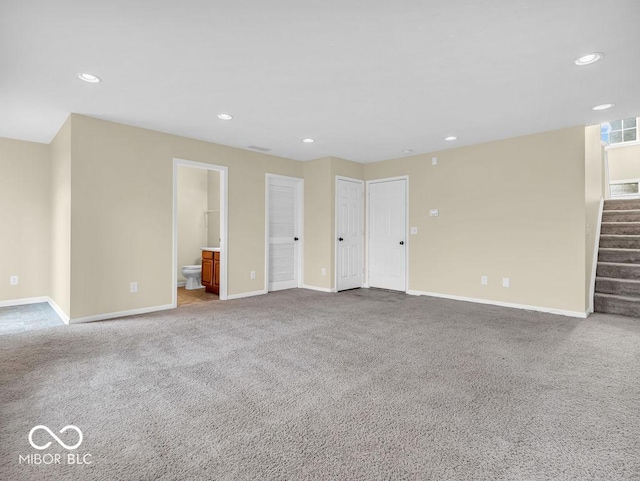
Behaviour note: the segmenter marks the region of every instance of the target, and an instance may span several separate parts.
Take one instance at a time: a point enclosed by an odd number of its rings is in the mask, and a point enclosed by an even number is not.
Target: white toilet
[[[181,271],[182,275],[186,278],[186,284],[185,289],[190,290],[202,288],[201,282],[202,266],[200,265],[188,265],[182,267]]]

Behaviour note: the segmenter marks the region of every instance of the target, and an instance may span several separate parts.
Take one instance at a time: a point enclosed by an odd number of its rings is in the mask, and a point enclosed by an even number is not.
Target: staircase
[[[595,312],[616,314],[640,318],[640,199],[636,200],[606,200],[604,204],[599,247],[594,302],[594,308]]]

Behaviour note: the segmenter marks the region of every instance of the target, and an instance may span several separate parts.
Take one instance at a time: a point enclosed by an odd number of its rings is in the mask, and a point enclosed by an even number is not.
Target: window
[[[619,198],[638,198],[640,195],[639,180],[626,180],[624,181],[615,181],[610,183],[610,194],[612,199]]]
[[[626,142],[634,142],[639,140],[638,131],[638,118],[628,118],[624,119],[616,120],[601,124],[601,141],[611,144],[618,144]]]

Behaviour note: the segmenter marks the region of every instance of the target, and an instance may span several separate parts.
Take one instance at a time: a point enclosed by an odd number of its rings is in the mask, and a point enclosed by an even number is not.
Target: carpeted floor
[[[328,294],[295,289],[242,300],[188,305],[178,310],[123,319],[0,336],[0,478],[10,480],[264,480],[334,479],[339,480],[640,480],[640,320],[597,314],[586,320],[452,301],[370,290]],[[41,428],[32,437],[38,447],[52,440],[51,447],[39,451],[29,445],[28,434],[35,425],[46,425],[68,446],[78,441],[75,431],[58,432],[70,423],[83,430],[82,446],[68,452]],[[30,464],[19,456],[62,454],[61,464]],[[71,454],[92,464],[67,464]]]

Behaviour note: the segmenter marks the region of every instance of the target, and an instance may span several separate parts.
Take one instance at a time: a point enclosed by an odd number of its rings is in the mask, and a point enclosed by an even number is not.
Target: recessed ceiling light
[[[592,110],[599,111],[608,109],[614,106],[614,104],[608,103],[609,104],[604,104],[598,105],[592,108]]]
[[[302,142],[307,143],[313,143],[314,141],[314,139],[310,138],[306,138],[302,140]]]
[[[411,149],[406,149],[402,152],[405,154],[413,153],[414,151]]]
[[[77,76],[80,80],[91,83],[97,83],[102,82],[100,78],[92,74],[86,73],[78,73]]]
[[[453,141],[457,140],[457,137],[455,136],[448,136],[447,138],[446,136],[444,140],[449,141]]]
[[[596,62],[602,59],[604,55],[602,53],[596,52],[594,53],[588,54],[574,60],[574,63],[579,66],[582,66],[591,64]]]
[[[217,117],[222,120],[229,120],[233,119],[233,116],[229,114],[225,113],[221,113],[220,115],[219,113]]]

